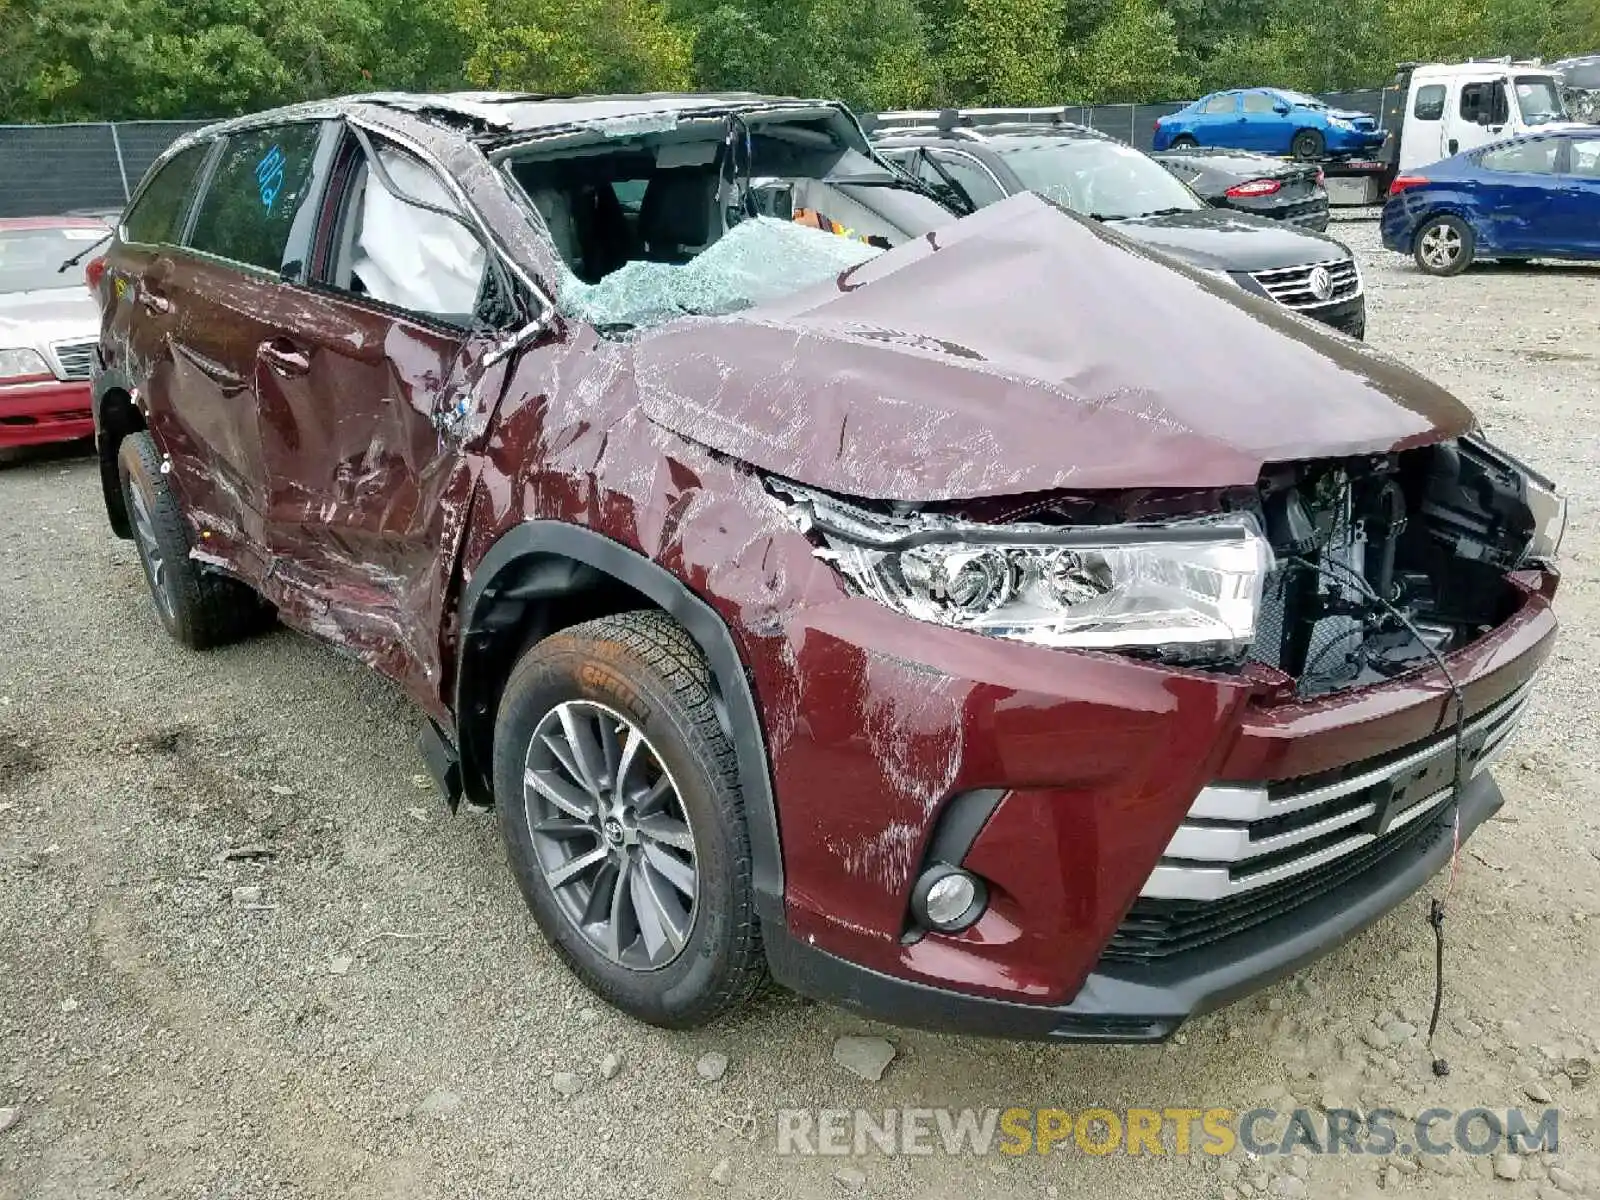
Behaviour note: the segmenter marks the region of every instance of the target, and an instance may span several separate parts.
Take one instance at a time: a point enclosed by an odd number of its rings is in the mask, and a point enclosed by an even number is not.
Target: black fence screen
[[[139,183],[152,161],[177,137],[206,123],[198,121],[142,121],[117,123],[40,126],[0,125],[0,217],[62,214],[77,210],[119,208]],[[1156,119],[1180,110],[1182,102],[1156,104],[1118,104],[1066,107],[1066,119],[1095,128],[1141,149],[1151,149]],[[1381,115],[1383,92],[1376,89],[1324,95],[1329,105]]]
[[[82,210],[120,209],[156,157],[178,136],[207,122],[153,121],[141,122],[25,126],[0,124],[0,217],[56,215]]]

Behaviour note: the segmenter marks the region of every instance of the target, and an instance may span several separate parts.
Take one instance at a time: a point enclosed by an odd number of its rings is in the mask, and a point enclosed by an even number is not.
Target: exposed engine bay
[[[1451,651],[1490,631],[1510,615],[1517,597],[1504,576],[1528,557],[1539,523],[1525,468],[1482,442],[1466,439],[1402,453],[1338,462],[1290,464],[1267,471],[1260,486],[1265,528],[1278,563],[1265,584],[1252,659],[1282,670],[1296,680],[1299,695],[1309,696],[1383,681]]]
[[[1281,672],[1282,686],[1302,698],[1376,684],[1433,662],[1491,631],[1517,611],[1519,593],[1506,576],[1519,566],[1553,555],[1565,523],[1565,504],[1547,481],[1481,439],[1464,438],[1401,452],[1268,465],[1255,488],[1184,492],[1154,490],[1005,497],[937,505],[861,503],[772,479],[768,486],[854,590],[918,619],[1045,646],[1099,650],[1208,670]]]

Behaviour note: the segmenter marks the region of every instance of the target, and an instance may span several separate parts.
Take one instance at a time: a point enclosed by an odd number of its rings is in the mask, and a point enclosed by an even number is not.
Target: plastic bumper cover
[[[92,437],[94,433],[89,382],[66,381],[48,380],[0,384],[0,449],[56,443]]]
[[[1188,1018],[1210,1011],[1279,979],[1342,944],[1412,895],[1451,860],[1456,804],[1446,805],[1406,847],[1325,895],[1316,904],[1302,906],[1225,941],[1153,964],[1102,963],[1089,975],[1071,1002],[1061,1006],[1038,1006],[959,993],[889,976],[845,961],[770,927],[764,932],[771,971],[786,987],[895,1024],[978,1035],[1030,1040],[1140,1042],[1165,1040]],[[1462,840],[1503,805],[1503,798],[1491,775],[1482,774],[1463,787],[1459,802]]]

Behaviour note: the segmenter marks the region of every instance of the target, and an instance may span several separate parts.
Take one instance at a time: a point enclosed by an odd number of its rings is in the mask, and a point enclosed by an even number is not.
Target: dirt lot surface
[[[1431,1001],[1433,947],[1425,893],[1304,974],[1193,1025],[1164,1048],[1064,1048],[979,1041],[872,1027],[839,1011],[776,994],[731,1024],[695,1034],[668,1034],[632,1023],[592,1000],[542,944],[512,885],[491,818],[449,814],[420,776],[416,712],[368,670],[287,631],[204,656],[178,650],[159,631],[131,545],[108,534],[90,461],[39,455],[0,470],[0,1197],[337,1197],[844,1196],[923,1197],[1600,1196],[1600,1081],[1574,1086],[1575,1059],[1600,1059],[1600,779],[1597,764],[1600,562],[1600,269],[1486,269],[1438,281],[1378,248],[1373,225],[1338,225],[1366,265],[1372,341],[1466,397],[1494,436],[1565,484],[1575,509],[1564,553],[1563,638],[1518,741],[1496,770],[1509,803],[1464,852],[1450,912],[1449,988],[1438,1046],[1453,1070],[1436,1081],[1418,1037]],[[776,1153],[776,1107],[1025,1106],[1340,1106],[1540,1108],[1561,1108],[1560,1151],[1504,1161],[1089,1156],[1068,1147],[1049,1156],[786,1158]],[[861,1032],[887,1037],[897,1053],[880,1082],[865,1082],[834,1062],[834,1039]]]

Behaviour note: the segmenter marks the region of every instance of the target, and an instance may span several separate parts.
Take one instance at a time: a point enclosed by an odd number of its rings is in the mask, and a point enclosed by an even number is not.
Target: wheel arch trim
[[[752,857],[752,881],[758,915],[765,921],[783,922],[783,868],[777,811],[764,730],[750,677],[728,626],[715,609],[673,573],[632,548],[585,527],[549,520],[529,520],[503,533],[478,563],[459,600],[459,656],[453,696],[464,780],[476,774],[464,757],[474,751],[463,733],[469,714],[463,703],[471,687],[469,646],[486,602],[494,602],[496,585],[519,562],[534,556],[561,557],[589,567],[632,588],[681,623],[704,654],[728,715],[728,733],[734,745]]]

